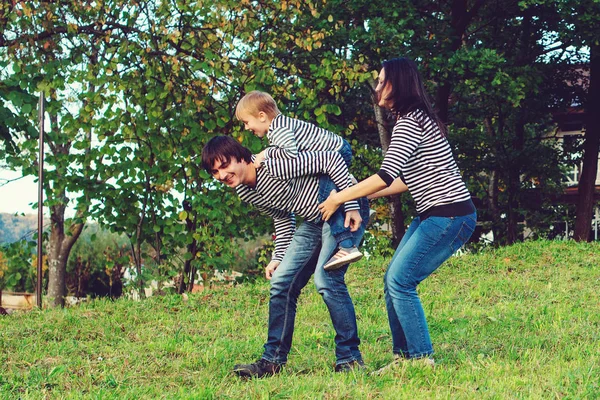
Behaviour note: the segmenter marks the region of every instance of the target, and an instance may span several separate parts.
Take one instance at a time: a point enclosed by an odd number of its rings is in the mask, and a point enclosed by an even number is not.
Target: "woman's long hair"
[[[431,102],[427,93],[415,62],[409,59],[401,57],[385,61],[382,64],[384,72],[383,88],[389,83],[391,86],[391,91],[385,100],[391,103],[391,110],[398,118],[416,110],[421,109],[439,128],[442,136],[446,136],[447,130],[445,125],[439,118],[433,109]]]

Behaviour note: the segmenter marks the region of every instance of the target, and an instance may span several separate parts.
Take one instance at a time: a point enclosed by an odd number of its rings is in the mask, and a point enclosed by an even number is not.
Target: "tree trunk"
[[[406,229],[404,223],[404,215],[402,211],[402,203],[399,195],[395,195],[390,197],[389,203],[390,207],[390,213],[392,233],[392,247],[397,247],[405,233]],[[384,113],[380,106],[379,108],[377,96],[375,92],[376,82],[369,82],[371,90],[373,107],[381,145],[384,153],[388,151],[391,139],[391,135],[386,123]]]
[[[48,246],[48,258],[49,276],[48,288],[49,306],[54,307],[64,307],[66,292],[66,267],[69,255],[74,244],[79,237],[83,229],[84,223],[72,224],[69,228],[69,233],[65,234],[64,216],[65,206],[61,204],[51,207],[51,228]]]
[[[521,188],[521,182],[520,177],[521,173],[520,169],[521,165],[518,161],[520,153],[523,151],[524,139],[524,123],[521,123],[518,118],[515,130],[515,137],[513,141],[512,157],[514,161],[510,163],[508,174],[508,199],[506,244],[510,245],[516,243],[519,239],[519,231],[518,222],[520,214],[519,211],[520,204],[518,199]]]
[[[55,203],[50,209],[51,226],[47,252],[48,260],[48,294],[50,307],[64,307],[66,292],[66,266],[72,248],[82,232],[85,223],[72,223],[65,233],[65,210],[69,200],[66,195],[66,189],[61,180],[61,169],[57,168],[53,188],[46,182],[40,182],[44,187],[48,199]],[[63,157],[69,154],[71,144],[68,140],[64,143],[52,142],[47,143],[54,155]],[[84,221],[88,208],[80,205],[72,221]],[[55,129],[59,126],[57,115],[50,115],[51,125]],[[86,132],[88,143],[91,143],[91,131]],[[85,151],[86,155],[90,152],[89,147]],[[37,206],[42,208],[42,203]]]
[[[468,1],[464,0],[453,0],[451,4],[450,26],[451,30],[450,34],[448,38],[450,45],[449,51],[447,55],[448,58],[462,47],[464,37],[468,27],[473,19],[485,2],[485,0],[477,0],[468,10]],[[437,115],[447,125],[449,117],[449,98],[454,88],[449,78],[445,81],[439,84],[435,97],[435,104]]]
[[[584,142],[584,150],[581,177],[578,186],[578,197],[574,238],[577,241],[588,241],[591,229],[591,223],[593,216],[595,188],[595,183],[597,175],[599,149],[600,143],[600,45],[592,43],[590,47],[590,80],[587,100],[584,106],[586,118]]]
[[[506,233],[501,218],[501,213],[499,205],[499,184],[498,184],[500,173],[498,169],[492,169],[489,174],[489,178],[487,188],[487,204],[488,210],[492,224],[493,239],[495,243],[502,243],[506,237]],[[493,139],[497,134],[492,125],[491,117],[486,117],[484,120],[484,124],[488,136]],[[500,151],[499,149],[495,149],[496,153]]]

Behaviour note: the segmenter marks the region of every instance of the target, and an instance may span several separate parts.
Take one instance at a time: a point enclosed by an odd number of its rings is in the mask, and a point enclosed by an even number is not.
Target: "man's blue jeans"
[[[420,218],[416,217],[412,222],[400,243],[389,265],[384,278],[384,291],[389,323],[391,329],[394,354],[407,358],[419,358],[433,355],[433,349],[423,309],[416,289],[417,285],[431,274],[469,239],[475,229],[476,221],[476,212],[470,215],[457,217],[443,217],[431,216],[421,222]]]
[[[304,222],[298,228],[282,261],[272,276],[270,293],[268,338],[264,348],[263,359],[280,364],[285,364],[291,347],[296,313],[297,301],[301,291],[306,285],[313,274],[316,288],[327,306],[336,334],[335,338],[336,352],[336,365],[354,360],[363,359],[359,350],[360,340],[358,334],[355,311],[344,280],[348,265],[333,271],[324,271],[323,266],[338,247],[331,234],[327,223]],[[363,235],[367,220],[365,219],[357,232],[359,237]],[[365,198],[361,205],[366,205],[368,214],[368,205]]]

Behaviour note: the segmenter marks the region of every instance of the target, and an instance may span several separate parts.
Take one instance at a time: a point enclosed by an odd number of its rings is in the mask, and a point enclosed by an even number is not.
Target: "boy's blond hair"
[[[236,107],[235,117],[239,120],[240,118],[240,113],[244,111],[255,117],[257,116],[260,111],[264,112],[271,120],[281,113],[280,112],[272,96],[267,93],[255,90],[248,93],[240,99]]]

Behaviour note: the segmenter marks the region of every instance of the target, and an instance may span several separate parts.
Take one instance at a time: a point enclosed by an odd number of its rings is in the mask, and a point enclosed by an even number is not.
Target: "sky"
[[[31,204],[37,202],[38,192],[38,187],[34,177],[30,176],[23,178],[4,184],[8,180],[18,178],[21,174],[5,170],[0,170],[0,213],[13,213],[37,214],[37,209],[33,209]],[[44,214],[49,214],[46,210]]]

